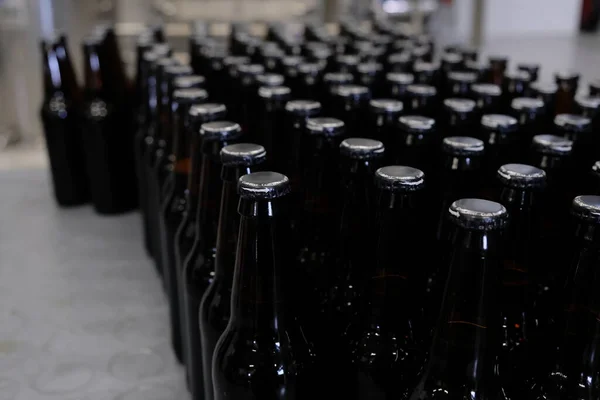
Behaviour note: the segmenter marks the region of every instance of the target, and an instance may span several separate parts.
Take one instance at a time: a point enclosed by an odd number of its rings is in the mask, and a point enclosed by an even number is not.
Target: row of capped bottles
[[[454,46],[443,50],[440,63],[434,62],[434,44],[428,36],[409,37],[382,23],[366,33],[345,22],[334,37],[319,27],[307,26],[303,38],[289,38],[285,26],[272,25],[263,39],[252,35],[241,25],[234,25],[229,38],[210,37],[199,23],[190,39],[190,65],[172,58],[172,50],[153,29],[141,36],[137,46],[136,112],[134,150],[145,245],[162,279],[169,304],[173,350],[186,369],[186,381],[194,399],[297,399],[319,394],[337,398],[378,399],[399,398],[422,399],[597,399],[596,318],[597,223],[598,193],[597,100],[597,84],[591,83],[589,96],[577,98],[578,74],[558,73],[555,86],[536,82],[540,65],[518,65],[518,71],[507,71],[507,58],[493,57],[487,65],[477,62],[477,51]]]

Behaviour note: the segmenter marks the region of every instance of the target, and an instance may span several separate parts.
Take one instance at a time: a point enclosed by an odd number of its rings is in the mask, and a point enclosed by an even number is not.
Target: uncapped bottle
[[[365,265],[366,277],[365,304],[360,312],[353,318],[344,335],[345,354],[351,372],[347,378],[349,383],[356,385],[356,399],[383,399],[406,398],[417,382],[425,360],[422,307],[425,283],[422,265],[422,256],[429,247],[422,218],[424,210],[421,201],[425,178],[423,172],[414,168],[402,166],[387,166],[377,170],[375,174],[375,184],[377,188],[377,246],[369,263]]]
[[[214,103],[205,103],[191,106],[189,110],[189,126],[191,138],[189,148],[189,172],[187,178],[187,186],[184,193],[184,201],[185,207],[182,220],[175,234],[174,243],[175,278],[177,283],[180,318],[180,331],[182,336],[183,360],[187,366],[189,353],[186,346],[186,338],[187,328],[184,316],[185,304],[185,293],[182,274],[184,261],[194,244],[196,235],[196,223],[202,168],[202,156],[200,128],[204,123],[223,119],[226,114],[226,108],[224,104]]]
[[[540,240],[541,216],[540,195],[545,183],[545,172],[541,169],[528,165],[520,164],[507,164],[500,167],[496,174],[503,187],[498,201],[505,206],[510,216],[510,222],[507,230],[506,249],[501,274],[501,298],[500,305],[503,335],[502,354],[500,360],[500,368],[503,388],[510,399],[528,399],[535,398],[535,391],[548,361],[544,357],[549,349],[543,346],[542,330],[545,319],[539,313],[536,303],[538,290],[536,276],[546,273],[537,252],[543,251]]]
[[[270,399],[285,398],[306,399],[317,393],[322,393],[324,387],[318,387],[315,353],[304,337],[301,325],[295,316],[289,302],[290,275],[288,246],[290,241],[286,197],[290,189],[289,180],[282,174],[271,172],[257,172],[241,177],[238,185],[240,222],[231,303],[231,316],[226,329],[216,346],[213,358],[213,379],[215,399]]]
[[[186,348],[188,353],[187,366],[193,400],[202,398],[204,391],[202,364],[201,341],[199,329],[199,307],[201,299],[214,276],[214,261],[216,249],[216,238],[218,222],[218,211],[220,206],[223,182],[220,177],[221,164],[220,153],[221,149],[239,138],[242,132],[239,124],[227,121],[215,121],[205,123],[200,127],[202,160],[199,190],[196,215],[196,235],[194,243],[183,263],[182,276],[184,295],[184,309]]]
[[[73,206],[80,205],[90,200],[90,194],[86,171],[81,132],[78,128],[80,118],[79,109],[80,96],[75,77],[73,67],[68,56],[65,36],[45,40],[40,43],[42,56],[44,91],[42,106],[40,111],[48,153],[52,180],[55,199],[59,206]]]
[[[205,396],[206,400],[214,399],[212,380],[212,362],[213,354],[217,341],[227,326],[231,310],[231,296],[240,218],[237,210],[238,202],[237,185],[241,176],[254,172],[263,165],[267,154],[263,146],[253,144],[242,143],[226,146],[221,151],[221,159],[223,166],[221,173],[223,185],[219,215],[215,261],[215,277],[203,296],[200,306],[200,331],[201,335]]]
[[[541,382],[542,395],[538,397],[550,400],[567,399],[597,399],[600,395],[600,390],[597,354],[599,345],[598,326],[599,322],[596,311],[600,305],[599,293],[597,289],[599,283],[600,253],[598,230],[600,223],[598,212],[600,205],[600,196],[585,195],[576,197],[573,201],[571,211],[575,224],[567,247],[570,257],[567,265],[562,266],[568,271],[564,286],[561,292],[561,304],[557,312],[557,325],[555,329],[557,340],[552,353],[551,370]]]
[[[497,372],[497,358],[501,350],[501,323],[497,298],[499,285],[499,275],[504,254],[502,235],[508,219],[507,209],[499,203],[478,199],[461,199],[454,202],[448,210],[448,217],[453,226],[452,243],[452,254],[449,265],[449,274],[429,356],[422,378],[410,397],[411,400],[437,399],[505,399]]]

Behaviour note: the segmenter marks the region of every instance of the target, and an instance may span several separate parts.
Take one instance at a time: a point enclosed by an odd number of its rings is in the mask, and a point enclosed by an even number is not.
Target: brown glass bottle
[[[396,72],[391,72],[386,74],[385,80],[386,78],[387,95],[391,98],[401,101],[404,103],[407,101],[407,89],[409,85],[413,84],[414,80],[414,76],[410,73]]]
[[[200,399],[204,395],[202,364],[201,341],[199,329],[199,307],[201,299],[214,276],[214,260],[216,249],[216,236],[218,224],[218,211],[221,199],[222,183],[220,176],[221,165],[220,154],[221,149],[239,138],[241,134],[241,128],[237,123],[226,121],[216,121],[203,124],[200,129],[202,158],[201,173],[196,216],[196,235],[194,243],[183,263],[182,276],[184,295],[184,323],[186,330],[184,334],[188,356],[186,365],[193,399]]]
[[[184,194],[184,199],[185,208],[183,212],[182,221],[177,229],[174,239],[175,278],[178,289],[178,295],[180,318],[180,329],[182,341],[184,363],[187,365],[189,353],[186,347],[186,336],[187,329],[185,319],[183,315],[185,309],[182,271],[184,261],[194,244],[196,233],[196,220],[202,161],[200,128],[203,123],[224,119],[226,112],[226,105],[215,103],[205,103],[191,106],[189,110],[191,137],[189,152],[190,156],[187,184]]]
[[[544,103],[545,112],[544,123],[544,127],[548,133],[553,129],[553,121],[555,116],[556,104],[556,97],[558,86],[553,83],[547,83],[535,82],[530,85],[530,96],[536,98],[541,99]]]
[[[255,115],[257,129],[254,136],[263,145],[270,156],[268,164],[271,170],[282,171],[287,161],[292,155],[292,135],[284,130],[285,105],[291,96],[291,92],[290,88],[285,86],[263,87],[258,88],[258,95],[260,103],[258,106],[258,114]]]
[[[445,98],[468,98],[471,93],[471,85],[477,82],[478,77],[475,72],[459,71],[450,71],[447,75],[445,81],[445,86],[443,92]]]
[[[423,171],[430,176],[435,176],[434,167],[440,140],[435,124],[435,120],[431,118],[415,115],[404,115],[399,117],[395,134],[393,140],[388,141],[387,145],[392,147],[388,149],[388,153],[392,155],[392,163],[413,166]]]
[[[558,89],[556,95],[556,102],[555,115],[574,112],[574,100],[578,87],[580,75],[573,71],[566,70],[557,72],[554,76]]]
[[[419,84],[432,86],[437,89],[440,85],[441,79],[441,72],[440,65],[436,63],[421,61],[416,61],[413,65],[412,71],[414,75],[415,79],[415,83]]]
[[[576,98],[576,107],[579,113],[590,120],[591,124],[591,133],[589,142],[589,148],[587,149],[585,157],[588,164],[589,165],[596,160],[600,159],[600,152],[599,148],[600,144],[600,138],[598,134],[600,131],[600,97],[585,96]]]
[[[539,77],[539,73],[541,66],[540,64],[534,63],[520,63],[516,65],[516,67],[518,71],[523,71],[529,74],[530,78],[530,82],[535,82],[537,81]]]
[[[351,138],[343,141],[340,146],[341,184],[340,195],[342,200],[339,215],[340,227],[336,249],[336,263],[330,271],[331,281],[328,303],[329,309],[329,332],[333,338],[344,332],[351,319],[359,309],[366,276],[365,268],[374,249],[375,245],[373,238],[375,227],[375,216],[373,174],[379,167],[383,159],[385,149],[383,143],[375,140],[359,138]]]
[[[412,73],[412,57],[410,51],[403,51],[396,53],[390,54],[387,59],[387,71],[390,71],[390,73]]]
[[[407,112],[413,115],[419,115],[431,118],[436,118],[438,113],[437,89],[433,86],[424,84],[412,84],[408,86],[406,91],[407,95],[407,100],[404,104]]]
[[[163,255],[163,273],[170,311],[171,338],[174,351],[178,360],[183,363],[183,350],[180,318],[179,295],[180,289],[176,275],[176,263],[174,251],[174,242],[177,229],[183,220],[186,207],[186,200],[185,192],[190,174],[191,138],[196,133],[192,131],[193,125],[190,117],[189,110],[194,105],[206,100],[206,90],[192,88],[190,89],[178,89],[174,91],[172,105],[173,118],[172,122],[173,140],[172,148],[173,154],[173,160],[167,180],[169,183],[168,188],[165,192],[160,214],[162,255]]]
[[[92,203],[97,213],[104,214],[115,214],[125,212],[134,208],[137,204],[134,181],[134,172],[131,168],[131,148],[125,131],[131,129],[119,116],[119,111],[113,102],[103,79],[102,65],[104,65],[100,51],[102,45],[100,37],[91,36],[84,39],[83,45],[85,80],[83,109],[82,136],[91,195]]]
[[[502,84],[502,92],[501,109],[503,113],[509,113],[511,108],[512,100],[519,97],[523,97],[527,94],[529,85],[531,81],[531,77],[527,72],[518,70],[516,71],[505,72]]]
[[[377,246],[369,264],[365,265],[366,275],[365,306],[349,325],[343,337],[350,373],[346,382],[356,385],[355,398],[369,400],[406,398],[417,383],[425,360],[422,306],[425,285],[421,256],[430,249],[421,219],[423,210],[420,198],[424,184],[424,174],[420,170],[402,166],[389,166],[378,169],[375,174],[375,183],[378,188],[377,213]]]
[[[329,115],[333,112],[334,92],[339,86],[353,83],[353,75],[348,73],[334,72],[324,74],[322,82],[319,92],[319,97],[318,101],[324,106],[324,113]]]
[[[516,118],[519,125],[518,132],[517,148],[515,149],[518,153],[518,160],[514,161],[527,162],[527,159],[531,142],[534,136],[543,133],[545,129],[544,125],[545,109],[543,101],[537,98],[519,97],[512,100],[511,105],[511,110],[510,114]]]
[[[63,207],[81,205],[90,200],[90,193],[87,178],[82,140],[82,133],[79,129],[79,118],[78,110],[80,99],[73,68],[68,57],[68,51],[65,38],[63,36],[40,42],[43,67],[44,94],[40,111],[48,153],[55,199],[58,205]]]
[[[553,349],[551,369],[541,384],[543,394],[537,398],[550,400],[577,399],[595,399],[600,396],[599,369],[597,353],[600,344],[598,335],[599,323],[597,312],[600,305],[598,286],[600,263],[600,237],[597,230],[600,225],[597,211],[600,206],[600,196],[578,196],[573,201],[572,212],[576,225],[571,237],[570,254],[569,270],[562,293],[561,307],[557,311],[556,347]]]
[[[443,137],[459,136],[467,132],[473,131],[476,125],[476,105],[475,101],[465,98],[448,98],[443,101],[443,111],[439,119],[440,125],[438,129]]]
[[[381,96],[385,94],[384,79],[384,74],[383,65],[375,62],[365,62],[358,65],[355,77],[355,81],[360,85],[367,87],[372,95],[373,96]]]
[[[390,144],[394,143],[394,137],[397,133],[397,127],[398,119],[403,110],[403,104],[401,101],[392,99],[379,98],[377,99],[372,99],[369,104],[369,117],[367,130],[372,138],[381,141],[385,144]],[[391,148],[386,150],[386,159],[391,161],[394,155],[389,151]]]
[[[438,88],[442,93],[444,90],[448,85],[449,81],[449,76],[451,72],[458,72],[464,70],[464,60],[461,54],[457,53],[450,53],[446,52],[442,55],[441,59],[439,75]]]
[[[584,187],[583,176],[596,161],[593,155],[594,151],[592,147],[593,143],[591,120],[583,116],[571,114],[559,114],[554,118],[555,134],[573,141],[573,158],[575,171],[579,173],[577,178],[571,182],[571,187],[577,192]]]
[[[357,55],[343,54],[338,54],[335,58],[335,64],[339,72],[352,74],[353,75],[356,73],[357,67],[361,60]]]
[[[323,343],[324,335],[322,324],[326,322],[325,314],[329,287],[329,278],[328,273],[334,261],[333,249],[339,228],[337,218],[337,209],[339,201],[339,176],[338,172],[339,146],[344,134],[344,123],[338,119],[317,117],[306,120],[306,132],[303,136],[301,146],[301,159],[302,181],[301,189],[302,205],[297,232],[298,252],[297,263],[298,287],[304,290],[305,294],[298,300],[304,313],[300,316],[306,326],[308,338],[319,345]]]
[[[352,85],[340,85],[333,90],[333,97],[331,115],[343,121],[346,127],[347,136],[356,136],[361,137],[366,134],[366,121],[368,113],[368,106],[371,95],[369,90],[366,86]]]
[[[292,91],[292,95],[294,98],[316,100],[318,97],[318,90],[324,71],[324,66],[318,63],[309,63],[305,62],[297,66],[298,72],[296,77],[289,85]]]
[[[485,83],[479,83],[471,85],[471,97],[475,100],[479,116],[491,113],[495,113],[500,111],[500,103],[502,91],[499,85]]]
[[[216,344],[228,324],[231,311],[231,300],[233,277],[236,258],[236,251],[240,221],[240,217],[237,211],[239,199],[237,192],[237,185],[241,176],[257,171],[265,161],[267,154],[263,146],[243,143],[231,145],[224,147],[221,152],[223,186],[219,216],[215,262],[215,277],[203,296],[200,306],[200,327],[203,363],[205,394],[205,399],[210,400],[214,399],[212,380],[212,359]]]
[[[545,182],[545,172],[539,168],[522,164],[505,164],[498,170],[497,175],[503,187],[498,201],[505,206],[510,216],[506,239],[506,250],[501,273],[501,297],[500,306],[502,326],[502,351],[499,368],[504,391],[510,399],[536,399],[536,390],[547,363],[545,356],[550,348],[545,346],[543,332],[545,319],[540,316],[536,307],[537,294],[536,275],[546,273],[537,252],[543,251],[539,241],[541,224],[540,194]]]
[[[483,62],[479,61],[475,61],[465,60],[465,64],[464,68],[466,72],[471,72],[476,74],[478,83],[485,83],[490,75],[490,67],[488,63]]]
[[[508,218],[507,210],[499,203],[477,199],[462,199],[451,204],[447,215],[454,227],[452,237],[452,256],[449,265],[449,275],[429,357],[423,376],[410,397],[411,400],[437,399],[470,399],[474,400],[505,399],[497,373],[497,358],[501,350],[501,323],[497,300],[499,281],[499,275],[503,257],[502,234]]]
[[[488,60],[490,65],[490,75],[486,81],[486,82],[501,86],[503,81],[504,75],[507,68],[508,62],[508,58],[503,56],[490,56]]]
[[[470,137],[459,136],[443,138],[441,163],[439,171],[439,184],[434,188],[435,193],[434,197],[437,201],[434,209],[438,210],[434,223],[437,254],[432,256],[427,273],[428,277],[425,310],[426,317],[429,324],[432,328],[437,320],[445,283],[448,275],[447,267],[449,258],[452,228],[447,217],[448,208],[456,200],[476,195],[480,191],[483,184],[483,174],[482,167],[484,152],[484,144],[481,140]]]
[[[290,191],[289,180],[282,174],[271,172],[257,172],[243,176],[240,180],[238,190],[241,197],[238,210],[241,215],[231,302],[231,316],[226,329],[217,343],[213,358],[213,379],[215,400],[232,399],[279,399],[284,398],[307,399],[316,393],[322,393],[323,389],[318,387],[315,353],[304,337],[301,325],[295,316],[289,302],[290,272],[286,265],[290,260],[288,251],[289,241],[286,196]]]

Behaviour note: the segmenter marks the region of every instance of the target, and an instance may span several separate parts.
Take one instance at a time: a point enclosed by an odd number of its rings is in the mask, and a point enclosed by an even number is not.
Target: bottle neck
[[[417,286],[422,280],[422,258],[425,251],[424,245],[425,241],[419,205],[421,198],[420,194],[416,192],[402,193],[395,193],[388,191],[380,191],[377,210],[377,218],[378,224],[375,263],[371,267],[367,290],[370,313],[379,323],[391,325],[398,323],[405,323],[407,319],[399,318],[399,310],[409,316],[415,316],[419,307],[422,303],[420,298],[422,291]],[[409,307],[412,303],[416,307]]]
[[[61,90],[69,100],[77,102],[80,100],[80,91],[77,82],[73,66],[66,47],[64,40],[60,40],[54,47],[54,52],[57,57],[59,69],[61,77]]]
[[[500,342],[499,332],[500,326],[500,317],[497,307],[498,301],[495,293],[498,282],[500,258],[501,236],[499,232],[491,232],[473,231],[456,228],[453,235],[453,251],[440,315],[434,335],[431,358],[433,367],[437,369],[452,365],[454,373],[461,375],[461,379],[469,387],[476,387],[478,382],[484,382],[494,375],[494,364]]]
[[[62,78],[57,55],[52,47],[42,42],[41,47],[43,62],[43,72],[44,90],[44,94],[47,99],[52,97],[57,92],[61,92],[62,82]]]
[[[198,205],[196,219],[197,231],[202,239],[205,253],[215,251],[216,245],[216,234],[218,227],[218,214],[221,201],[222,187],[220,154],[220,150],[229,143],[217,141],[203,141],[202,146],[202,155],[201,168],[198,197]]]
[[[172,108],[172,144],[173,170],[175,174],[176,186],[184,188],[188,182],[188,177],[191,171],[191,137],[193,133],[190,123],[189,113],[190,105],[174,102]]]
[[[269,201],[256,201],[241,199],[239,205],[239,211],[241,215],[232,296],[232,310],[230,323],[244,329],[257,333],[263,332],[267,334],[281,330],[285,327],[287,309],[284,296],[285,271],[283,258],[286,253],[285,244],[286,234],[285,227],[288,222],[287,217],[281,208],[281,200]]]
[[[186,192],[187,200],[186,205],[188,213],[195,215],[198,207],[198,202],[200,179],[202,167],[201,136],[194,132],[191,136],[190,145],[190,172],[188,176],[187,188]]]
[[[84,49],[85,63],[85,88],[88,94],[88,95],[97,96],[103,91],[103,84],[101,67],[99,54],[97,46],[93,45],[86,45]]]
[[[237,183],[240,177],[256,171],[255,167],[240,166],[234,167],[225,167],[224,165],[221,175],[223,182],[217,237],[217,241],[215,267],[215,279],[221,279],[224,283],[224,287],[230,288],[234,269],[236,248],[240,224],[240,217],[237,211],[239,199],[237,192]]]

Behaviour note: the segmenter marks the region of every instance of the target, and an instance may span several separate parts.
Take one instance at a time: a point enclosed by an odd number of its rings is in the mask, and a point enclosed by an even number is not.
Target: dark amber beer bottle
[[[421,219],[424,210],[420,201],[424,184],[424,173],[417,169],[401,166],[389,166],[378,169],[375,174],[375,183],[378,189],[377,210],[377,245],[371,263],[365,265],[366,275],[365,306],[349,325],[343,338],[351,373],[346,379],[357,386],[355,398],[369,400],[406,398],[417,383],[425,360],[423,325],[423,318],[421,309],[425,287],[421,256],[428,251],[429,245],[424,231],[426,227]]]
[[[555,74],[555,83],[557,84],[558,88],[556,95],[556,108],[554,114],[572,113],[574,110],[574,99],[578,88],[580,75],[573,71],[565,70],[567,71],[560,71]]]
[[[467,72],[471,72],[476,74],[478,83],[485,83],[490,75],[490,66],[487,62],[475,61],[465,60],[464,70]]]
[[[356,136],[360,137],[365,135],[366,124],[366,120],[368,113],[368,106],[371,95],[369,90],[366,86],[352,85],[341,85],[333,90],[332,116],[345,122],[346,130],[348,136]]]
[[[372,95],[373,96],[380,96],[384,94],[383,79],[383,65],[375,62],[367,62],[365,63],[361,63],[357,66],[357,70],[355,80],[358,84],[367,87]]]
[[[392,147],[386,151],[393,156],[392,163],[413,166],[423,171],[427,174],[435,175],[433,168],[435,161],[438,147],[440,142],[434,119],[416,115],[404,115],[398,118],[396,133],[393,140],[387,142],[387,145]]]
[[[479,83],[471,85],[471,95],[476,104],[479,116],[490,113],[500,112],[500,103],[502,91],[499,85],[485,83]]]
[[[405,103],[407,99],[407,89],[409,85],[413,84],[414,80],[414,76],[410,73],[398,72],[391,72],[386,74],[386,95],[391,98],[396,99]]]
[[[436,117],[438,112],[437,101],[437,89],[433,86],[422,84],[412,84],[408,86],[406,91],[407,95],[407,100],[404,104],[406,108],[406,112],[415,115],[419,115],[434,118]]]
[[[509,113],[511,108],[512,100],[519,97],[524,97],[527,93],[529,84],[531,81],[531,77],[526,71],[511,71],[504,74],[502,86],[502,100],[501,109],[503,113]]]
[[[323,387],[318,387],[315,353],[304,337],[301,325],[295,316],[289,302],[290,268],[285,268],[289,261],[289,239],[286,197],[290,190],[289,181],[284,175],[272,172],[257,172],[241,177],[238,186],[240,201],[238,210],[241,215],[231,302],[231,316],[225,331],[217,343],[213,358],[213,379],[215,400],[234,399],[273,399],[284,398],[307,399],[316,393],[322,393]]]
[[[205,396],[205,400],[210,400],[214,399],[212,380],[212,363],[213,353],[217,342],[227,326],[231,310],[231,297],[236,251],[240,220],[237,210],[238,202],[237,185],[241,176],[254,172],[263,164],[266,157],[266,152],[263,146],[252,144],[241,143],[227,146],[221,150],[221,159],[223,166],[221,174],[223,185],[218,224],[214,279],[204,294],[200,306],[200,326],[202,349]]]
[[[461,71],[450,71],[447,75],[445,81],[445,86],[443,91],[445,98],[468,98],[471,93],[471,85],[477,82],[478,77],[475,72]]]
[[[500,306],[503,332],[502,354],[500,360],[500,368],[503,387],[508,397],[512,399],[535,399],[535,391],[547,363],[543,360],[549,349],[544,349],[541,324],[546,319],[542,319],[536,306],[537,295],[536,276],[545,271],[537,252],[542,251],[540,239],[541,220],[540,195],[545,182],[545,172],[539,168],[522,164],[507,164],[500,167],[497,174],[502,186],[499,202],[505,206],[510,216],[510,222],[507,232],[506,249],[501,276],[502,285]]]
[[[388,56],[387,61],[387,71],[390,71],[390,73],[411,73],[412,69],[412,57],[410,51],[404,51],[402,52],[394,53]]]
[[[420,381],[411,395],[410,400],[437,399],[505,399],[497,373],[497,358],[501,350],[501,323],[497,299],[499,284],[499,275],[503,257],[502,234],[508,219],[507,210],[499,203],[477,199],[462,199],[453,203],[448,210],[448,216],[454,227],[452,238],[452,254],[449,266],[449,275],[427,365]]]
[[[319,98],[318,100],[322,105],[326,114],[330,115],[333,111],[334,92],[339,86],[353,83],[353,75],[348,73],[334,72],[324,74],[322,82],[319,92]]]
[[[360,58],[356,55],[344,54],[338,54],[335,58],[335,64],[339,72],[353,74],[353,76],[356,72],[357,67],[360,62]]]
[[[596,160],[600,159],[600,138],[598,134],[600,131],[600,97],[585,96],[583,97],[576,98],[576,106],[580,114],[587,118],[591,121],[591,128],[592,132],[589,143],[590,146],[587,153],[587,160],[588,164]]]
[[[369,115],[369,119],[366,131],[368,132],[371,137],[384,143],[394,143],[394,137],[397,133],[397,127],[398,119],[403,110],[403,104],[400,100],[378,98],[370,100]],[[393,158],[390,152],[386,150],[386,158],[390,160]]]
[[[291,92],[290,88],[285,86],[267,87],[262,86],[258,90],[258,95],[260,102],[258,106],[258,114],[254,117],[257,121],[257,129],[254,136],[258,139],[258,142],[263,144],[270,157],[268,164],[273,169],[280,171],[285,166],[286,162],[292,155],[292,135],[284,130],[285,105],[289,100],[291,96]]]
[[[316,63],[303,63],[298,66],[298,73],[296,79],[289,85],[292,91],[292,97],[300,99],[318,99],[318,88],[323,75],[324,68],[323,65]],[[280,87],[283,83],[279,85]]]
[[[68,57],[68,51],[64,37],[56,38],[41,42],[41,48],[43,67],[44,95],[40,112],[41,116],[49,159],[55,199],[59,206],[73,206],[82,204],[89,201],[90,195],[86,171],[82,137],[82,133],[79,129],[79,118],[78,109],[80,100],[73,68]]]
[[[463,58],[460,54],[454,53],[444,53],[441,58],[440,73],[439,82],[440,88],[446,87],[449,80],[449,74],[452,72],[461,71],[463,68],[464,62]]]
[[[519,97],[512,100],[511,105],[511,110],[510,114],[516,118],[519,124],[517,145],[518,159],[519,162],[526,162],[528,155],[531,142],[534,136],[544,133],[545,128],[544,123],[545,110],[543,101],[537,98]]]
[[[112,102],[112,98],[103,79],[103,73],[101,68],[103,64],[100,51],[101,45],[101,38],[91,36],[84,39],[83,45],[85,78],[82,135],[88,176],[92,201],[95,210],[101,214],[114,214],[129,211],[136,206],[136,197],[130,143],[126,138],[130,132],[130,128],[120,116],[120,112],[116,104]]]
[[[412,71],[414,75],[416,84],[419,84],[432,86],[436,88],[440,86],[441,76],[440,78],[441,73],[439,64],[430,62],[420,61],[416,61],[413,65]]]
[[[443,101],[443,111],[439,120],[440,125],[438,129],[442,137],[459,136],[473,130],[476,125],[476,104],[473,100],[465,98],[448,98]]]
[[[559,114],[554,118],[555,132],[556,134],[572,141],[573,141],[573,150],[574,168],[579,173],[576,179],[571,182],[571,187],[576,189],[576,191],[582,188],[582,175],[586,173],[595,161],[593,154],[595,149],[592,148],[593,142],[591,123],[590,119],[581,115],[567,114]]]
[[[319,117],[306,120],[306,130],[301,145],[301,160],[302,181],[300,195],[302,199],[297,237],[299,250],[297,259],[298,267],[298,287],[304,288],[307,294],[299,301],[305,311],[301,316],[306,326],[308,337],[320,344],[324,335],[322,327],[326,320],[325,315],[329,286],[329,278],[328,273],[334,261],[333,249],[336,235],[339,229],[336,210],[339,202],[339,176],[338,172],[339,146],[344,134],[344,123],[338,119]]]
[[[556,107],[556,96],[558,88],[557,84],[551,83],[534,82],[530,85],[529,96],[540,99],[544,102],[545,113],[544,122],[544,127],[549,133],[553,128],[553,123]]]
[[[182,276],[184,295],[184,324],[186,329],[184,333],[187,343],[186,347],[188,354],[187,367],[193,400],[201,399],[204,392],[202,365],[201,340],[199,329],[199,307],[201,299],[214,276],[214,260],[216,249],[216,237],[218,222],[218,212],[221,200],[222,182],[220,176],[221,164],[220,153],[221,149],[239,138],[241,134],[241,128],[237,123],[226,121],[215,121],[202,124],[200,129],[202,152],[202,159],[200,183],[196,215],[196,236],[193,246],[183,263]]]
[[[206,90],[193,88],[191,89],[177,89],[173,94],[172,110],[173,114],[172,127],[173,143],[172,147],[173,155],[172,166],[167,181],[169,181],[169,189],[165,191],[163,203],[160,210],[161,238],[163,261],[163,275],[170,308],[171,338],[174,351],[179,361],[183,362],[182,334],[180,330],[180,318],[179,293],[181,289],[178,284],[176,273],[176,263],[174,251],[174,242],[177,230],[183,219],[186,206],[185,192],[190,172],[190,164],[191,136],[196,133],[191,131],[193,126],[190,120],[189,110],[193,105],[206,100]]]
[[[185,293],[182,274],[183,262],[194,244],[196,233],[196,220],[199,197],[202,160],[202,156],[200,132],[200,126],[204,123],[222,119],[226,116],[226,105],[215,103],[205,103],[191,106],[189,110],[189,126],[191,138],[189,152],[190,156],[189,163],[189,173],[187,179],[187,187],[184,193],[184,203],[185,207],[182,220],[175,234],[174,243],[175,279],[178,289],[178,295],[180,318],[180,331],[182,338],[183,357],[186,364],[189,356],[186,346],[186,335],[187,331],[186,322],[183,314],[185,309],[184,298]]]
[[[556,345],[552,354],[553,360],[550,371],[541,383],[542,395],[538,397],[550,400],[577,399],[596,399],[600,396],[599,371],[596,352],[600,345],[598,336],[599,322],[597,311],[600,306],[598,286],[600,263],[598,256],[600,248],[598,230],[600,223],[598,211],[600,207],[600,196],[585,195],[576,197],[572,205],[572,214],[576,223],[574,231],[571,235],[571,244],[568,273],[562,293],[561,306],[557,313]]]
[[[503,81],[504,75],[507,68],[508,62],[508,58],[501,56],[489,56],[490,71],[490,75],[486,82],[501,86]]]
[[[350,320],[358,310],[364,286],[365,277],[365,268],[374,249],[373,233],[375,228],[375,218],[373,175],[383,160],[384,152],[384,146],[382,142],[370,139],[356,138],[350,138],[345,140],[340,144],[341,190],[340,228],[336,250],[336,263],[331,274],[331,287],[328,301],[330,332],[332,336],[343,333]]]

